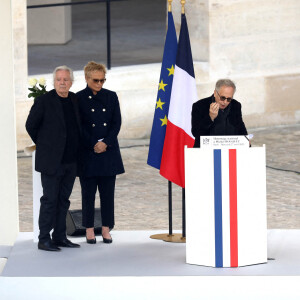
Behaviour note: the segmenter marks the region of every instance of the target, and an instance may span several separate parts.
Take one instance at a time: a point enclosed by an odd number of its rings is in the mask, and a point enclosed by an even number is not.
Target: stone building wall
[[[270,0],[261,1],[257,0],[186,0],[185,10],[187,18],[196,73],[197,87],[199,98],[207,96],[208,89],[212,91],[215,81],[220,78],[230,77],[237,83],[236,98],[242,102],[245,121],[249,127],[267,126],[300,122],[300,101],[297,97],[297,88],[300,84],[300,1],[294,0],[280,0],[276,1]],[[180,12],[181,8],[180,1],[173,1],[173,11],[176,27],[180,28]]]
[[[218,78],[229,77],[237,83],[237,90],[235,98],[241,102],[243,107],[243,114],[247,127],[260,127],[296,123],[300,123],[300,102],[297,88],[300,84],[300,0],[267,0],[263,1],[255,0],[187,0],[185,7],[189,30],[193,55],[198,95],[199,99],[211,95],[213,91],[215,82]],[[119,96],[123,117],[123,122],[120,138],[141,138],[150,137],[160,68],[159,64],[114,68],[107,74],[112,78],[106,82],[106,87],[116,90]],[[14,30],[14,41],[20,46],[15,54],[15,63],[17,67],[16,76],[20,76],[16,81],[18,89],[23,89],[16,96],[18,150],[22,150],[30,141],[24,126],[32,101],[26,100],[27,86],[25,79],[26,60],[17,60],[17,57],[26,57],[24,43],[25,30],[21,39]],[[179,34],[181,9],[180,1],[174,1],[172,6],[176,29]],[[72,88],[73,92],[85,85],[83,76],[79,74],[76,85]],[[27,19],[25,11],[23,21]],[[22,49],[22,53],[17,52]]]

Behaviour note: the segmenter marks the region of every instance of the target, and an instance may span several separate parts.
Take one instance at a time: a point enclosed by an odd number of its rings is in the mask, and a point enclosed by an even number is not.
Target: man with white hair
[[[217,81],[213,95],[207,98],[199,100],[193,104],[192,113],[192,133],[195,138],[195,142],[194,147],[200,147],[200,136],[211,136],[234,135],[247,135],[247,130],[242,118],[241,105],[238,101],[233,98],[236,88],[235,83],[229,79],[221,79]]]
[[[66,66],[60,66],[53,71],[54,89],[41,96],[36,98],[28,116],[26,123],[26,129],[31,138],[36,145],[36,151],[35,170],[41,173],[41,181],[43,189],[43,195],[40,200],[39,231],[40,229],[38,249],[49,251],[59,251],[61,247],[67,247],[71,248],[80,247],[80,245],[72,243],[66,236],[66,217],[70,204],[69,198],[71,194],[77,171],[77,166],[80,138],[80,121],[77,98],[75,94],[69,91],[73,82],[73,71]],[[53,228],[52,240],[50,236],[50,232]]]

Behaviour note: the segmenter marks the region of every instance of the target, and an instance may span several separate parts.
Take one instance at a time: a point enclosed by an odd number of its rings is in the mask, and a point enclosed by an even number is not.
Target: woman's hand
[[[100,141],[99,142],[98,141],[94,147],[94,152],[97,153],[102,153],[106,151],[107,147],[107,146],[104,142]]]

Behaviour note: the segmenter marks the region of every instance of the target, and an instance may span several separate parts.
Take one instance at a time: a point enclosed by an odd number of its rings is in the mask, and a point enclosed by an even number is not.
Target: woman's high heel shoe
[[[88,239],[86,236],[86,242],[89,244],[96,244],[96,238],[92,239]]]
[[[94,231],[94,228],[90,227],[92,228],[86,228],[86,242],[89,244],[96,244],[96,239]],[[87,235],[91,236],[95,236],[94,237],[93,239],[89,239],[88,240]]]
[[[109,227],[103,226],[102,227],[102,233],[103,243],[109,244],[112,243],[112,239],[109,233]],[[111,238],[107,238],[103,237],[103,234],[107,235],[105,236],[109,235],[110,237]]]
[[[103,237],[103,243],[108,243],[106,244],[112,243],[112,239],[113,238],[109,239]]]

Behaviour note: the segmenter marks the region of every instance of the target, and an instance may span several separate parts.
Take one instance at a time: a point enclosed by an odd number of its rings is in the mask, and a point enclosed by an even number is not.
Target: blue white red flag
[[[165,44],[160,77],[157,97],[153,122],[151,134],[150,141],[147,164],[158,169],[160,169],[163,148],[166,131],[166,127],[167,123],[172,85],[174,73],[174,69],[176,60],[177,46],[177,40],[173,17],[171,12],[168,12],[168,28],[166,36]]]
[[[185,187],[184,162],[184,146],[193,147],[194,143],[194,138],[191,132],[191,117],[192,105],[197,99],[196,85],[194,71],[192,55],[187,24],[185,14],[181,14],[181,27],[178,46],[175,69],[170,104],[168,121],[162,157],[161,163],[160,174],[172,182],[182,187]]]

